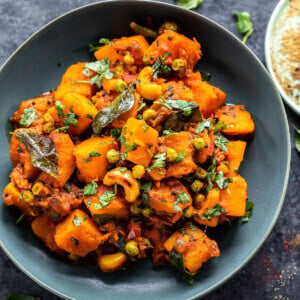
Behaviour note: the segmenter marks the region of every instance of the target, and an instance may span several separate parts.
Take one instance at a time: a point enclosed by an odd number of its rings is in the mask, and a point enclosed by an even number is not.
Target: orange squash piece
[[[169,165],[167,171],[165,168],[159,169],[160,168],[155,168],[150,172],[150,176],[157,181],[164,179],[162,178],[174,177],[179,178],[192,172],[196,170],[197,166],[194,162],[192,155],[194,150],[192,142],[192,136],[189,132],[183,131],[177,134],[173,134],[163,140],[162,141],[159,147],[159,152],[166,152],[167,148],[171,147],[178,153],[185,153],[186,157],[181,160],[180,162],[171,164]]]
[[[215,257],[221,255],[217,243],[213,240],[209,239],[205,234],[205,233],[195,226],[191,227],[188,222],[185,226],[186,235],[181,232],[177,231],[172,234],[164,244],[165,250],[169,252],[173,249],[179,252],[183,255],[184,266],[187,271],[192,274],[196,274],[198,270],[202,267],[203,263],[207,262],[211,257]]]
[[[115,50],[120,52],[125,55],[127,53],[135,59],[134,64],[138,66],[143,65],[143,57],[146,50],[148,49],[149,45],[146,39],[141,35],[134,35],[136,36],[124,37],[120,38],[113,41],[112,44]]]
[[[237,173],[240,165],[243,160],[246,147],[247,143],[244,141],[230,141],[226,146],[228,150],[225,154],[226,161],[228,162],[229,166],[229,171],[227,176],[235,176]]]
[[[182,214],[183,210],[188,207],[192,204],[192,199],[190,194],[187,189],[180,181],[175,179],[170,180],[162,181],[159,187],[153,187],[149,192],[150,197],[149,202],[150,207],[154,209],[157,213],[166,214],[178,214],[178,220]],[[182,203],[175,200],[181,193],[185,193],[188,197],[189,201]]]
[[[7,184],[4,189],[3,192],[2,196],[6,205],[9,206],[15,205],[20,199],[21,195],[21,191],[11,182]]]
[[[74,145],[69,135],[67,134],[62,133],[53,131],[49,136],[53,141],[55,145],[58,156],[58,176],[56,177],[56,181],[59,186],[64,186],[72,174],[75,168],[75,159],[73,153]]]
[[[74,155],[76,159],[76,164],[78,169],[80,173],[78,176],[79,180],[88,183],[93,180],[98,181],[103,179],[107,171],[106,169],[109,165],[106,156],[107,150],[114,149],[118,150],[118,145],[112,137],[95,137],[86,140],[75,146],[74,151]],[[100,156],[89,156],[92,152],[97,153],[95,154]]]
[[[166,62],[169,66],[173,60],[180,58],[186,60],[187,64],[187,70],[190,72],[194,67],[196,63],[200,58],[201,54],[200,48],[200,44],[196,40],[192,40],[183,35],[171,30],[166,30],[156,38],[145,52],[145,60],[152,64],[158,57],[170,51],[171,55],[167,57]]]
[[[218,88],[212,85],[207,82],[202,80],[200,72],[195,72],[190,75],[185,81],[186,85],[189,86],[192,91],[195,102],[199,105],[202,115],[207,118],[213,114],[221,107],[225,104],[226,94]]]
[[[211,227],[216,227],[218,223],[219,218],[218,217],[214,217],[210,220],[202,220],[200,219],[203,214],[209,209],[213,207],[220,202],[220,191],[216,188],[214,188],[210,190],[207,196],[200,209],[195,211],[197,212],[196,213],[193,218],[197,223]]]
[[[21,116],[23,114],[24,114],[25,109],[33,108],[35,112],[36,117],[36,121],[30,126],[34,126],[39,122],[37,122],[46,111],[53,105],[54,101],[53,93],[49,93],[49,94],[42,95],[38,97],[23,101],[21,103],[18,110],[16,111],[11,119],[11,120],[16,122],[20,122]]]
[[[98,61],[99,60],[106,58],[110,60],[110,66],[112,66],[117,63],[122,63],[123,61],[123,57],[120,53],[119,55],[116,50],[112,46],[108,45],[104,45],[94,52],[94,55]]]
[[[74,93],[82,95],[87,97],[91,97],[95,92],[96,91],[96,87],[95,86],[88,83],[76,83],[76,81],[89,81],[89,77],[83,74],[82,72],[85,68],[85,64],[80,62],[78,63],[70,66],[65,72],[63,76],[60,84],[55,92],[55,99],[60,100],[62,99],[65,94],[70,93]]]
[[[100,204],[99,199],[105,191],[113,190],[113,189],[104,185],[98,185],[97,194],[87,197],[84,202],[88,208],[94,220],[98,219],[104,221],[113,218],[122,220],[126,220],[130,215],[130,211],[128,206],[128,202],[117,194],[114,199],[110,201],[108,205],[102,208],[97,207],[97,204]]]
[[[247,183],[244,178],[239,175],[233,177],[233,182],[228,184],[228,188],[230,192],[229,194],[227,190],[222,190],[220,194],[220,204],[225,210],[227,214],[227,215],[232,216],[239,217],[244,216],[246,207],[247,191]]]
[[[18,140],[13,133],[11,140],[10,149],[10,157],[13,164],[15,166],[19,163],[23,163],[23,173],[25,178],[30,179],[31,179],[37,176],[40,172],[40,170],[32,165],[30,155],[26,148],[22,143],[18,141]],[[16,133],[17,129],[14,133]]]
[[[87,98],[86,97],[79,94],[73,93],[66,93],[61,100],[62,104],[73,111],[75,115],[79,116],[78,121],[78,123],[76,127],[70,126],[69,130],[72,135],[79,135],[81,134],[89,127],[98,111],[97,109],[91,101]]]
[[[69,253],[72,253],[82,257],[86,256],[88,253],[97,249],[101,242],[102,234],[96,225],[88,215],[83,211],[76,208],[72,213],[68,215],[65,219],[56,226],[56,232],[54,238],[57,245],[62,249]]]
[[[32,229],[36,236],[38,236],[46,245],[50,250],[59,254],[63,254],[63,250],[58,247],[54,239],[56,224],[52,221],[46,216],[42,215],[37,217],[32,221],[31,226]]]
[[[255,129],[255,125],[252,117],[250,113],[246,110],[244,105],[231,105],[227,106],[223,106],[216,114],[217,119],[218,118],[219,122],[223,122],[227,126],[222,132],[228,135],[244,136],[253,134]]]
[[[150,126],[143,120],[138,120],[134,118],[129,118],[125,124],[123,130],[123,135],[127,143],[129,143],[132,145],[136,145],[137,149],[127,153],[127,160],[128,160],[136,164],[142,165],[147,168],[155,151],[158,139],[158,132]],[[123,142],[121,150],[123,152],[127,151],[126,150],[124,144]]]

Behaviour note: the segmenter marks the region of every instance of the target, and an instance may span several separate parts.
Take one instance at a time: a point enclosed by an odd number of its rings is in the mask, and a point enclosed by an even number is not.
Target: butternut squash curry
[[[247,182],[238,172],[249,137],[253,136],[255,125],[250,113],[241,105],[225,105],[226,93],[207,82],[207,75],[193,69],[201,56],[201,47],[195,38],[191,39],[179,33],[176,23],[165,22],[157,32],[132,23],[131,27],[140,34],[111,40],[105,39],[89,45],[96,59],[92,62],[77,62],[66,70],[56,90],[22,102],[11,119],[14,127],[10,147],[10,157],[14,167],[10,175],[10,181],[3,191],[3,199],[7,206],[16,206],[30,223],[33,231],[51,251],[74,262],[84,261],[84,257],[92,258],[102,272],[113,272],[149,255],[155,265],[168,263],[179,270],[190,283],[205,261],[220,255],[217,242],[207,236],[206,227],[215,227],[243,216],[249,217],[247,197]],[[150,45],[144,36],[152,38]]]

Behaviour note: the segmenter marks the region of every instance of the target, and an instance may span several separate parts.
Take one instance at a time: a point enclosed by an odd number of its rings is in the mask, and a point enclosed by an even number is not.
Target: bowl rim
[[[257,245],[250,252],[243,262],[236,267],[222,279],[204,290],[187,299],[198,299],[210,293],[222,285],[245,266],[261,247],[268,237],[273,229],[278,218],[283,205],[287,189],[290,171],[291,153],[291,147],[288,121],[285,109],[275,84],[270,75],[263,64],[249,47],[244,44],[230,31],[209,18],[197,12],[189,10],[179,7],[174,4],[166,3],[158,1],[146,0],[139,0],[140,3],[151,4],[158,6],[170,7],[174,9],[185,11],[186,14],[197,17],[213,25],[235,40],[256,62],[261,68],[264,73],[269,79],[270,83],[277,92],[277,101],[283,117],[284,128],[286,133],[287,155],[287,163],[282,192],[279,201],[276,211],[268,228]],[[136,0],[105,0],[84,5],[68,11],[50,21],[32,34],[9,56],[0,68],[0,73],[21,50],[26,47],[27,43],[36,38],[41,33],[58,22],[65,17],[75,14],[81,10],[89,7],[101,5],[118,5],[118,3],[126,3],[124,2],[136,3]],[[0,239],[0,246],[4,252],[17,267],[31,279],[50,292],[65,299],[78,300],[75,298],[69,296],[44,282],[40,280],[26,268],[12,255],[2,241]]]
[[[277,4],[271,15],[270,19],[269,19],[266,32],[264,45],[265,53],[265,59],[267,68],[274,82],[282,97],[285,102],[293,111],[299,115],[300,115],[300,105],[298,105],[292,100],[289,97],[283,89],[276,77],[272,66],[271,55],[271,41],[275,24],[277,20],[280,16],[282,13],[283,9],[287,6],[290,1],[291,0],[280,0]]]

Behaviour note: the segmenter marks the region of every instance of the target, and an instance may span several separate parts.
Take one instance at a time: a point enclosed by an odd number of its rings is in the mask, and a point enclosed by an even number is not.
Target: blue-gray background
[[[223,286],[205,298],[213,300],[220,299],[252,299],[299,299],[300,289],[300,195],[300,155],[295,151],[293,124],[300,128],[300,119],[286,107],[291,131],[292,149],[291,174],[285,202],[276,226],[262,248],[242,270]],[[95,1],[83,0],[57,0],[53,1],[37,0],[0,0],[0,65],[2,65],[8,57],[21,43],[42,26],[54,18],[70,10]],[[235,28],[231,10],[248,11],[251,15],[255,29],[247,44],[264,63],[264,40],[267,23],[278,0],[204,0],[202,6],[196,11],[214,20],[240,37]],[[45,300],[51,299],[56,300],[60,299],[41,288],[17,269],[0,249],[0,300],[4,299],[11,294],[20,293],[38,296]],[[162,2],[176,3],[171,0]]]

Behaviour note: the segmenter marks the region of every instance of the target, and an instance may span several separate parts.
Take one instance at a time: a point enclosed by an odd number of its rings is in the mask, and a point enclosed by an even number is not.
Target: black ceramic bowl
[[[196,37],[202,46],[203,54],[199,68],[212,74],[212,83],[218,86],[227,93],[227,101],[231,103],[244,104],[253,115],[256,123],[256,134],[247,149],[245,160],[241,168],[241,174],[247,179],[249,199],[255,203],[254,215],[248,224],[234,222],[231,227],[221,227],[212,234],[218,241],[221,251],[221,256],[208,262],[203,268],[192,286],[186,284],[168,267],[154,268],[149,260],[136,263],[128,269],[111,274],[102,274],[97,267],[81,265],[75,266],[54,257],[24,224],[16,226],[17,213],[15,209],[5,207],[4,203],[0,203],[0,228],[1,246],[7,254],[25,273],[44,287],[65,298],[80,299],[140,299],[146,297],[150,299],[186,299],[204,295],[221,284],[235,273],[252,257],[268,236],[277,218],[284,199],[289,171],[290,155],[290,146],[286,116],[279,96],[265,69],[252,52],[230,33],[215,23],[195,13],[162,3],[142,1],[114,1],[91,4],[66,14],[47,25],[25,42],[8,60],[1,69],[0,78],[0,127],[1,148],[0,173],[0,185],[1,191],[7,182],[11,166],[9,155],[9,143],[5,135],[7,120],[17,108],[21,100],[33,97],[44,91],[55,88],[58,84],[65,69],[71,64],[89,59],[87,48],[88,43],[100,37],[114,38],[133,34],[129,28],[130,21],[143,22],[149,15],[159,24],[166,19],[171,19],[179,23],[181,32],[191,37]]]

